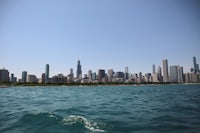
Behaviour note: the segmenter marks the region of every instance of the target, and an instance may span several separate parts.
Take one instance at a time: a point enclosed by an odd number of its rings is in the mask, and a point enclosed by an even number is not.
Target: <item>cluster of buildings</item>
[[[178,65],[168,66],[168,60],[166,60],[166,59],[162,61],[162,69],[159,65],[156,72],[156,67],[154,64],[152,67],[152,73],[148,73],[143,75],[142,72],[129,74],[128,67],[125,67],[125,71],[124,72],[120,71],[115,72],[113,69],[108,69],[107,74],[104,69],[99,69],[97,74],[96,72],[92,72],[92,70],[89,70],[88,73],[83,75],[81,67],[80,60],[78,60],[77,64],[76,75],[74,75],[73,70],[71,67],[70,72],[67,76],[62,75],[64,74],[59,74],[52,77],[49,77],[49,64],[46,64],[45,69],[45,73],[42,73],[41,78],[38,78],[34,75],[28,74],[26,70],[22,72],[22,77],[17,82],[17,78],[12,73],[10,77],[9,76],[9,71],[5,69],[0,69],[0,82],[10,82],[31,83],[43,83],[47,84],[50,83],[54,84],[61,83],[69,83],[67,84],[76,83],[129,83],[199,83],[200,81],[200,75],[199,64],[196,63],[196,57],[193,57],[193,62],[194,66],[191,69],[190,73],[183,73],[183,67]]]

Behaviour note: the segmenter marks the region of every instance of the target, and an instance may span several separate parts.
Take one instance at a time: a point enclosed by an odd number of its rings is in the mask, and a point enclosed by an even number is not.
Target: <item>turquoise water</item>
[[[175,133],[200,132],[200,85],[148,85],[144,86],[100,86],[88,87],[86,86],[74,87],[22,87],[0,88],[0,132],[3,133],[91,133],[95,132],[122,133],[146,133],[144,132],[151,133],[159,132],[164,133],[173,132]]]

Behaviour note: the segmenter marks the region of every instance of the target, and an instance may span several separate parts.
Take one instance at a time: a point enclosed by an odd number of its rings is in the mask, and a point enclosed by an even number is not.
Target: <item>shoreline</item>
[[[11,84],[0,84],[0,88],[4,88],[15,87],[19,86],[26,87],[31,86],[29,87],[34,86],[39,86],[37,87],[44,86],[48,86],[46,87],[55,86],[64,86],[68,87],[67,86],[71,87],[72,86],[76,87],[77,85],[77,87],[80,86],[139,86],[154,85],[189,85],[200,84],[200,83],[123,83],[125,84],[121,83],[106,83],[90,84],[91,83],[85,84],[63,84],[65,83],[59,84],[48,84],[32,83],[19,83],[13,84],[9,83]]]

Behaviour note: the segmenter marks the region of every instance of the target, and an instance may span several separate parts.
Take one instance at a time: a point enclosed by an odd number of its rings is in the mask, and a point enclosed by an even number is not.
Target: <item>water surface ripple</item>
[[[63,86],[57,87],[18,87],[4,88],[0,89],[0,132],[5,133],[80,133],[106,132],[111,133],[135,133],[151,133],[160,132],[165,133],[172,132],[176,133],[178,132],[183,133],[192,132],[196,133],[200,131],[200,84],[194,85],[154,85],[132,86],[96,86],[90,87],[86,86],[68,87]]]

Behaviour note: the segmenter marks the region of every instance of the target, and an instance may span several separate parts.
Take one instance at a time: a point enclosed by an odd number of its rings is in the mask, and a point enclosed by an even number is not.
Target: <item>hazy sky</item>
[[[30,74],[34,74],[40,77],[45,70],[45,64],[50,64],[50,76],[60,73],[68,75],[71,67],[76,72],[77,59],[80,59],[82,67],[83,73],[87,73],[88,70],[96,71],[101,68],[106,70],[112,68],[116,71],[124,71],[126,65],[129,67],[129,72],[133,73],[144,72],[142,73],[152,72],[152,64],[158,66],[162,66],[162,59],[168,59],[169,65],[179,65],[184,66],[184,71],[188,72],[190,67],[193,67],[192,57],[197,56],[197,62],[200,63],[200,0],[189,0],[0,0],[0,68],[4,67],[21,79],[21,73],[25,70]]]

